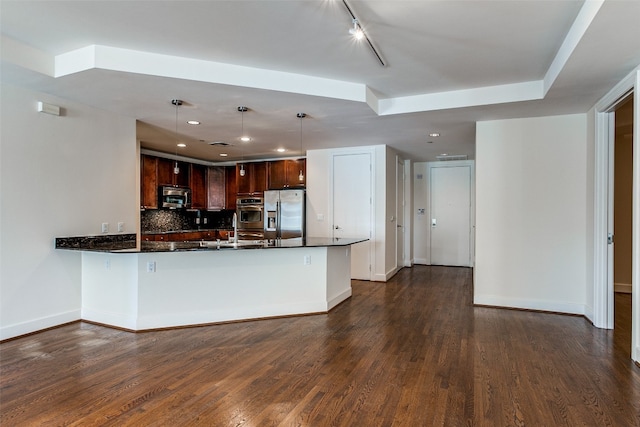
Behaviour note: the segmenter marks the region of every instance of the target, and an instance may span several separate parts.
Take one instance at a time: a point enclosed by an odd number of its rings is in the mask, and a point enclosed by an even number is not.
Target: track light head
[[[364,33],[362,29],[359,24],[358,20],[354,18],[352,21],[353,25],[353,28],[349,29],[349,33],[354,36],[355,39],[360,40],[364,37]]]

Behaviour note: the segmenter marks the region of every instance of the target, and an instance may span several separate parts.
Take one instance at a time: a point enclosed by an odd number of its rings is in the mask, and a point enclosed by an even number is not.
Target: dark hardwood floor
[[[0,344],[0,425],[5,426],[198,426],[640,426],[640,370],[618,344],[614,331],[596,329],[582,317],[472,306],[471,269],[419,266],[404,269],[387,283],[353,282],[354,296],[327,315],[287,318],[134,334],[80,322]]]

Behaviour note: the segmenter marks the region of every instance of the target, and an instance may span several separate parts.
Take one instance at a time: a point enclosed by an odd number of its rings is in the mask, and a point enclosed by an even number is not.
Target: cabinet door
[[[208,200],[207,209],[212,210],[219,210],[224,209],[225,205],[225,167],[208,167]]]
[[[236,210],[236,199],[238,191],[236,183],[236,168],[232,166],[225,167],[225,180],[226,194],[225,209],[232,210]]]
[[[297,160],[286,160],[286,169],[287,187],[304,187],[306,183],[306,159],[299,159]],[[303,180],[299,180],[300,176],[302,176]]]
[[[174,160],[163,158],[158,158],[158,186],[167,185],[189,186],[189,182],[190,170],[189,163],[183,162],[178,162],[179,173],[175,175],[174,170],[176,163]]]
[[[157,193],[158,187],[157,171],[158,163],[158,158],[153,156],[141,155],[141,164],[140,168],[141,172],[141,179],[140,184],[141,192],[140,199],[142,208],[149,209],[156,209],[158,206],[158,197]]]
[[[197,209],[207,209],[207,166],[196,164],[190,164],[190,182],[189,186],[192,191],[192,208]]]
[[[236,164],[236,176],[237,194],[246,194],[251,193],[251,174],[250,163],[244,164]],[[240,174],[243,169],[244,171],[244,175]]]
[[[287,186],[286,165],[286,160],[281,160],[279,161],[272,161],[268,162],[267,172],[268,174],[268,188],[274,190],[285,188]]]
[[[250,163],[245,163],[241,165],[240,164],[236,165],[236,172],[237,194],[250,194],[254,195],[261,194],[267,189],[267,171],[266,162],[254,162]],[[243,177],[240,172],[244,168],[245,174]]]
[[[174,185],[175,183],[175,179],[173,171],[174,165],[173,161],[169,159],[163,158],[158,158],[158,164],[157,175],[158,179],[157,186]]]
[[[252,176],[252,184],[251,193],[257,193],[262,194],[267,188],[267,171],[266,162],[256,162],[251,164],[252,166],[251,174]]]

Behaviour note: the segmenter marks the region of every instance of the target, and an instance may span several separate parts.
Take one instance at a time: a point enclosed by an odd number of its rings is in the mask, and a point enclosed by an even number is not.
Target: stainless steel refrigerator
[[[305,189],[286,189],[284,190],[268,190],[264,192],[264,240],[280,239],[301,238],[305,238],[305,224],[306,220],[305,205]]]

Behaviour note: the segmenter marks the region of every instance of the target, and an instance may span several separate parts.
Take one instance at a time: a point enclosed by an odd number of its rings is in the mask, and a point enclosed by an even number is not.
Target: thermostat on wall
[[[49,104],[39,101],[37,107],[37,111],[40,112],[53,115],[59,116],[60,114],[60,107],[52,104]]]

